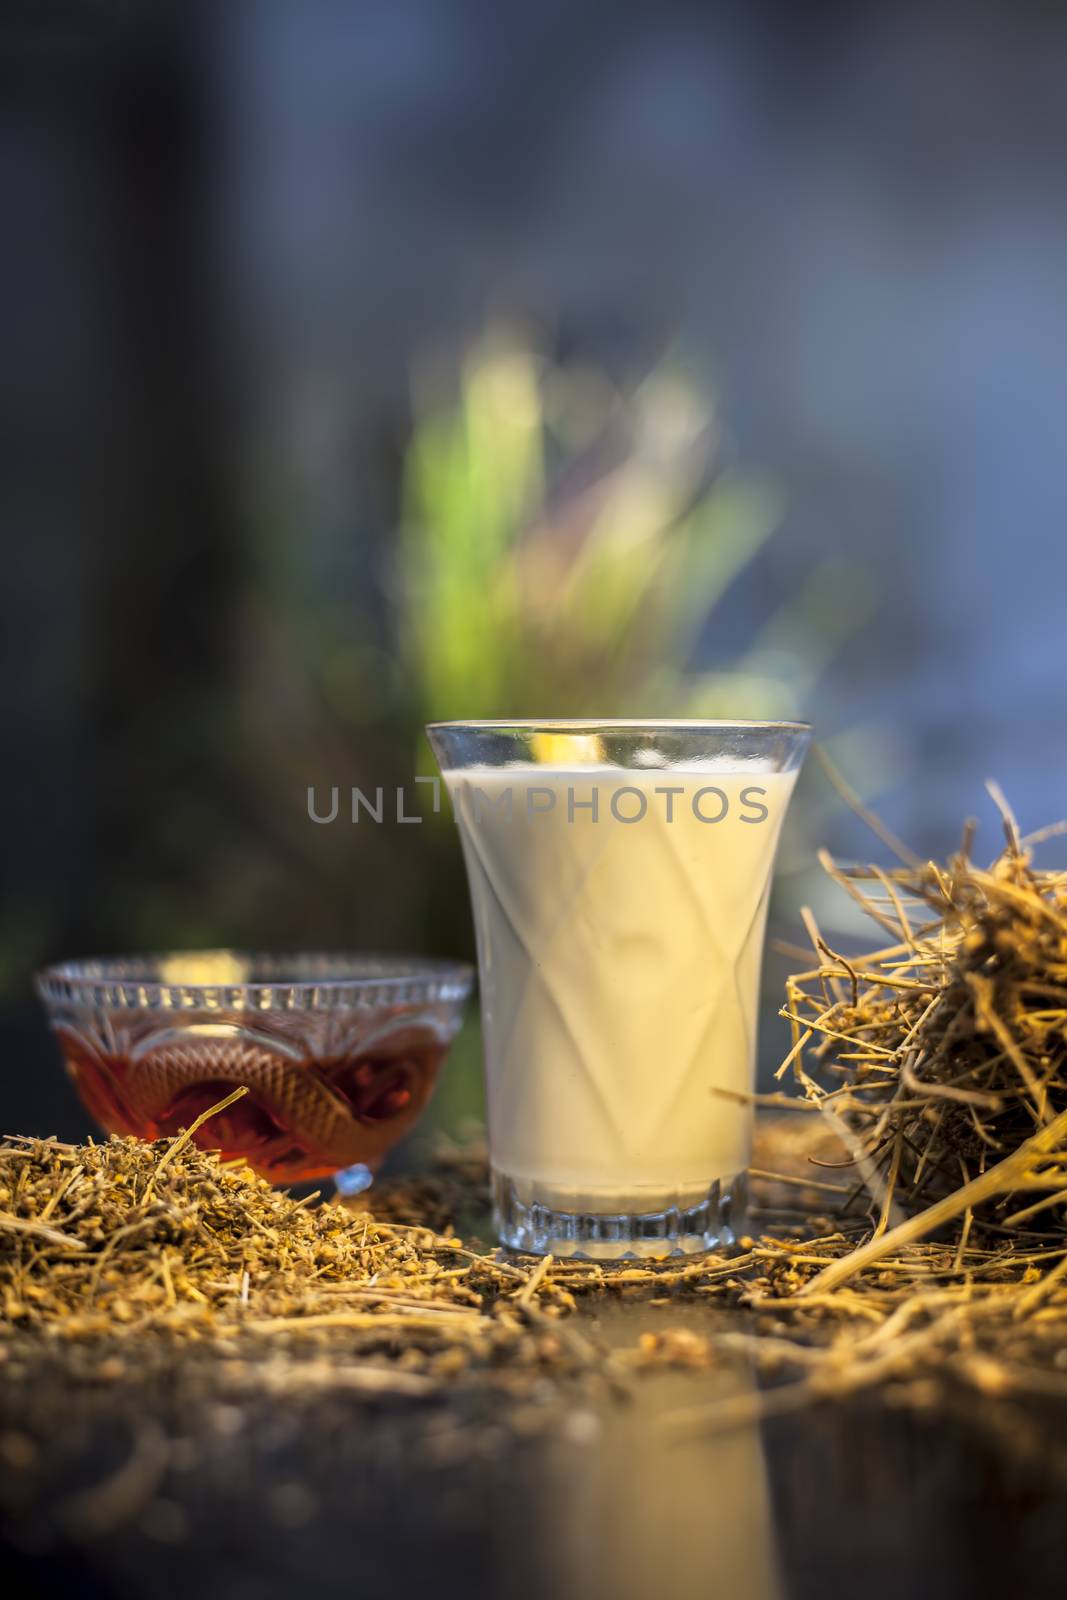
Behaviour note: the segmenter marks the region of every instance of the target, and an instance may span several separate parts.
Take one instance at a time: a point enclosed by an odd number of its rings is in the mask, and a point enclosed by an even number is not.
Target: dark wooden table
[[[106,1390],[50,1377],[45,1437],[38,1422],[41,1395],[6,1392],[0,1444],[7,1595],[276,1600],[296,1594],[364,1600],[379,1596],[606,1597],[640,1600],[860,1597],[864,1600],[1061,1596],[1067,1579],[1067,1483],[1060,1440],[1067,1439],[1067,1415],[967,1400],[916,1409],[867,1398],[714,1433],[679,1436],[662,1426],[662,1414],[724,1394],[751,1392],[752,1379],[740,1370],[733,1374],[666,1371],[640,1379],[629,1402],[579,1396],[545,1421],[481,1392],[436,1402],[328,1394],[309,1406],[289,1399],[215,1404],[191,1414],[165,1371],[137,1394],[137,1445],[127,1409],[117,1412]],[[629,1345],[663,1317],[654,1307],[604,1301],[579,1312],[607,1342]],[[105,1478],[120,1489],[100,1527],[87,1514],[85,1490]],[[700,1329],[713,1313],[689,1302],[672,1311],[672,1322]]]

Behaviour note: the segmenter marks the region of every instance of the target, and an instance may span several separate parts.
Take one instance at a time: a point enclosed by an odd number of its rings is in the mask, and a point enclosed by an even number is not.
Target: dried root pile
[[[246,1169],[199,1151],[186,1134],[151,1146],[131,1137],[77,1147],[43,1139],[8,1138],[0,1147],[0,1371],[17,1378],[42,1350],[62,1351],[67,1364],[93,1377],[142,1376],[154,1361],[168,1362],[177,1350],[223,1357],[231,1378],[250,1375],[257,1384],[297,1390],[316,1380],[345,1389],[423,1394],[466,1371],[535,1374],[552,1363],[567,1370],[596,1362],[555,1320],[574,1303],[564,1291],[540,1280],[530,1294],[531,1272],[466,1251],[458,1239],[325,1204],[298,1202]],[[329,1355],[326,1365],[305,1358]]]
[[[862,1261],[920,1237],[942,1237],[953,1228],[962,1243],[1005,1244],[1023,1252],[1064,1243],[1067,1209],[1067,873],[1037,871],[1030,851],[1041,835],[1023,841],[1005,805],[1006,848],[987,869],[970,860],[970,828],[959,851],[944,865],[914,860],[898,870],[840,869],[826,857],[826,868],[895,942],[859,959],[838,955],[811,926],[821,965],[789,979],[785,1013],[793,1028],[793,1046],[781,1072],[791,1068],[810,1107],[820,1112],[846,1144],[855,1179],[853,1200],[875,1205],[876,1228]]]

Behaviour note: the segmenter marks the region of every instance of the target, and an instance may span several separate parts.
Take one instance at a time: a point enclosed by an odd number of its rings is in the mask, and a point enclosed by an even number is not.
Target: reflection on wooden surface
[[[785,1600],[779,1577],[764,1448],[758,1423],[750,1421],[708,1437],[678,1437],[657,1423],[663,1411],[685,1405],[693,1385],[692,1375],[673,1374],[655,1382],[656,1395],[637,1390],[632,1401],[604,1419],[596,1449],[560,1455],[545,1483],[546,1513],[536,1520],[547,1538],[546,1594],[612,1595],[622,1600],[669,1595],[675,1600],[700,1600],[716,1594],[753,1600]],[[700,1399],[752,1395],[754,1379],[740,1368],[700,1379]],[[602,1332],[634,1341],[645,1318],[654,1327],[656,1313],[632,1306],[602,1320]],[[572,1430],[582,1437],[581,1413],[571,1419]]]
[[[50,1430],[35,1440],[28,1436],[43,1397],[7,1384],[0,1417],[0,1543],[13,1595],[152,1600],[286,1600],[298,1593],[324,1600],[404,1600],[426,1592],[439,1600],[787,1600],[1039,1600],[1061,1593],[1067,1422],[1054,1408],[1018,1408],[1002,1401],[956,1411],[891,1408],[871,1397],[713,1434],[664,1430],[664,1413],[752,1391],[744,1373],[652,1372],[635,1383],[631,1400],[590,1400],[514,1410],[483,1387],[436,1405],[329,1392],[312,1399],[246,1398],[191,1412],[176,1390],[177,1371],[142,1383],[135,1413],[154,1441],[153,1471],[114,1526],[90,1537],[68,1513],[80,1490],[123,1469],[133,1453],[129,1415],[105,1384],[76,1386],[56,1367],[47,1381]],[[579,1321],[614,1345],[633,1345],[657,1315],[655,1308],[632,1303],[580,1310]],[[697,1325],[707,1311],[678,1307],[671,1312]]]

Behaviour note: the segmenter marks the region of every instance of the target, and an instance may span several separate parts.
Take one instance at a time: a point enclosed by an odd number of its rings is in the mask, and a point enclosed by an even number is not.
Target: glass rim
[[[472,991],[475,972],[471,963],[445,958],[315,950],[271,952],[218,947],[69,959],[47,965],[34,974],[36,992],[45,1005],[82,1004],[125,1010],[148,1009],[314,1009],[321,1003],[330,1008],[360,1007],[395,1000],[403,1003],[465,1000]],[[166,964],[228,957],[246,968],[243,976],[183,980],[165,973]]]
[[[812,724],[804,721],[739,719],[694,719],[552,718],[536,719],[518,718],[514,719],[465,719],[434,721],[425,725],[426,731],[447,730],[497,731],[512,730],[527,732],[554,730],[578,733],[606,730],[664,732],[688,731],[695,734],[728,730],[760,732],[768,731],[812,733]]]

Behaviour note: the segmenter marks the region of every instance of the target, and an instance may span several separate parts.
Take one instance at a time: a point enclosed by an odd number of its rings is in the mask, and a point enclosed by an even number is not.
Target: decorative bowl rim
[[[69,959],[48,965],[35,974],[35,990],[48,1009],[69,1005],[128,1011],[268,1011],[277,1010],[324,1011],[371,1008],[391,1004],[463,1003],[471,994],[475,975],[473,965],[458,960],[368,952],[328,951],[268,952],[221,947],[217,948]],[[228,958],[243,963],[255,976],[233,980],[189,982],[160,975],[167,963]]]

